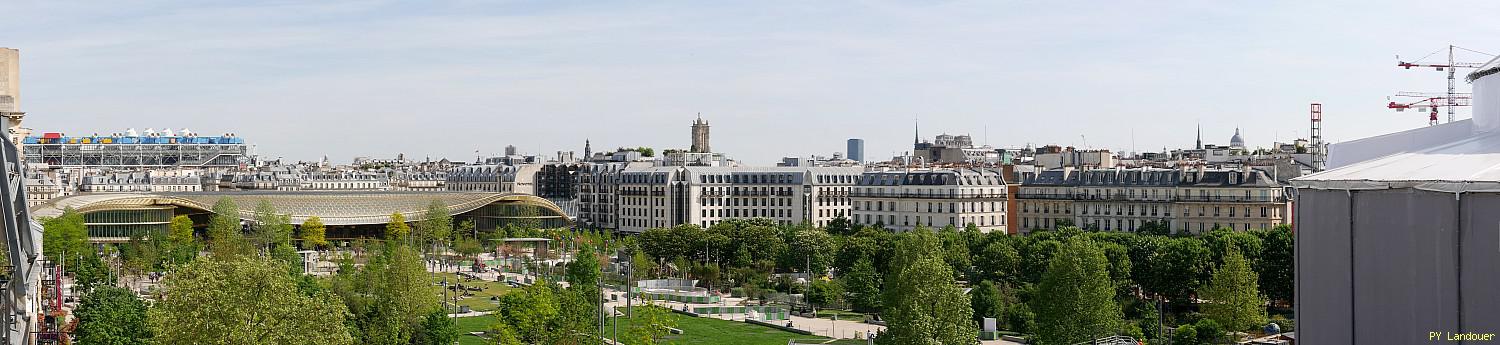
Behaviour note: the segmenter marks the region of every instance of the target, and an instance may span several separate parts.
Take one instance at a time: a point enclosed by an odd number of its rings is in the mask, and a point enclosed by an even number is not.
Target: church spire
[[[1200,124],[1199,122],[1197,131],[1196,148],[1198,150],[1202,150],[1203,146],[1201,138],[1201,122]]]
[[[914,118],[914,146],[920,143],[920,138],[919,125],[918,120]]]

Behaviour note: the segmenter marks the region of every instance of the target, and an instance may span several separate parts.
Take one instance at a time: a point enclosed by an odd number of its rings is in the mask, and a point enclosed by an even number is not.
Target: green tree
[[[567,265],[565,272],[565,278],[569,285],[568,289],[579,292],[583,296],[592,296],[592,300],[602,299],[602,292],[597,284],[601,275],[600,260],[591,245],[584,245],[579,248],[573,261]]]
[[[648,301],[635,309],[629,321],[630,325],[624,339],[625,343],[631,345],[647,345],[658,344],[669,333],[667,328],[676,326],[670,317],[665,307],[657,306]]]
[[[1224,264],[1214,271],[1212,279],[1202,292],[1202,297],[1206,302],[1202,308],[1207,317],[1216,321],[1230,331],[1246,331],[1264,324],[1266,319],[1263,297],[1259,294],[1256,274],[1238,251],[1232,250],[1227,252]]]
[[[280,214],[269,201],[263,199],[258,203],[254,213],[254,223],[252,228],[257,247],[263,247],[270,256],[284,263],[289,272],[300,274],[302,269],[302,259],[292,242],[292,237],[294,228],[288,215]]]
[[[406,223],[405,216],[398,212],[392,214],[386,226],[385,231],[386,238],[389,240],[398,241],[406,241],[409,237],[411,233],[411,227]]]
[[[515,329],[508,324],[504,322],[497,321],[490,326],[486,334],[490,336],[493,345],[522,345],[526,344],[520,338]]]
[[[985,318],[994,318],[997,320],[1003,320],[1005,309],[1005,297],[1000,290],[997,285],[990,281],[986,280],[979,283],[976,287],[971,290],[971,305],[974,311],[974,322],[980,322]]]
[[[1156,253],[1149,258],[1149,262],[1145,265],[1150,271],[1147,280],[1139,281],[1146,291],[1163,295],[1175,304],[1187,303],[1189,295],[1201,286],[1202,278],[1207,269],[1207,265],[1212,261],[1208,250],[1200,239],[1188,237],[1166,239]]]
[[[73,272],[76,292],[85,294],[99,286],[113,286],[118,280],[110,266],[106,263],[100,255],[92,251],[88,251],[76,256],[70,253],[71,261],[68,261],[69,271]]]
[[[447,205],[440,200],[434,199],[429,204],[424,216],[423,220],[419,222],[416,231],[420,234],[419,238],[421,243],[429,245],[442,245],[451,237],[453,228],[452,216]]]
[[[1198,320],[1193,326],[1196,330],[1198,341],[1199,343],[1208,344],[1216,344],[1220,338],[1222,338],[1224,334],[1223,328],[1215,320],[1208,318],[1204,318]]]
[[[1028,305],[1024,303],[1018,303],[1010,306],[1005,311],[1005,322],[1011,331],[1026,333],[1034,332],[1036,330],[1035,315]]]
[[[887,329],[876,341],[883,344],[978,344],[977,336],[978,330],[972,316],[969,298],[963,294],[954,281],[950,266],[944,262],[941,245],[931,232],[919,229],[906,234],[898,243],[892,266],[895,270],[886,280],[884,316],[887,322]]]
[[[435,309],[426,316],[417,330],[412,339],[411,344],[416,345],[448,345],[455,344],[458,340],[460,333],[455,323],[443,310]]]
[[[654,149],[649,147],[638,147],[634,150],[640,153],[642,157],[654,157],[655,153]]]
[[[853,226],[851,221],[847,218],[840,216],[829,221],[825,227],[826,232],[832,235],[839,236],[844,236],[853,235],[857,229]]]
[[[405,244],[388,242],[362,267],[350,273],[342,273],[334,279],[333,290],[341,297],[354,317],[352,323],[358,337],[357,342],[364,344],[407,344],[420,327],[423,318],[433,311],[440,309],[438,292],[417,253]]]
[[[1029,243],[1022,248],[1021,255],[1021,265],[1020,267],[1021,281],[1031,283],[1039,282],[1049,266],[1052,258],[1062,245],[1062,242],[1054,239],[1043,239],[1041,240],[1029,240]],[[1035,233],[1031,236],[1038,236]]]
[[[193,223],[192,219],[185,215],[180,215],[172,218],[169,224],[169,230],[167,236],[167,247],[166,260],[172,263],[185,263],[190,261],[197,256],[200,249],[199,244],[194,234]]]
[[[67,261],[72,261],[95,251],[88,243],[88,232],[83,214],[69,207],[64,209],[61,215],[55,218],[44,218],[40,220],[43,226],[43,253],[51,262],[63,262],[66,256]]]
[[[592,245],[586,244],[580,246],[575,258],[565,269],[565,278],[569,285],[561,299],[563,315],[558,321],[558,326],[568,338],[581,343],[588,342],[589,338],[598,336],[597,323],[601,316],[599,306],[602,301],[602,293],[598,284],[601,276],[600,265],[600,258],[596,255]]]
[[[265,247],[268,250],[282,244],[290,244],[293,226],[281,215],[277,211],[269,201],[263,199],[258,202],[254,211],[252,229],[257,247]]]
[[[1289,225],[1280,225],[1274,228],[1260,233],[1263,237],[1262,258],[1261,265],[1256,269],[1260,280],[1259,285],[1267,298],[1289,304],[1294,300],[1294,256],[1295,238]]]
[[[889,248],[881,243],[888,237],[893,236],[886,232],[865,226],[852,235],[838,237],[837,243],[838,253],[834,260],[834,267],[841,272],[848,272],[859,259],[867,259],[873,262],[883,262],[888,256]]]
[[[814,276],[826,273],[834,258],[835,252],[831,236],[824,231],[804,223],[799,225],[788,227],[783,241],[787,244],[780,261],[780,266],[798,272],[810,269]]]
[[[191,263],[170,275],[163,282],[165,296],[148,311],[148,321],[156,337],[155,344],[200,344],[207,341],[219,344],[352,344],[352,339],[345,325],[346,310],[337,301],[336,297],[323,293],[311,295],[300,293],[296,283],[280,263],[270,259],[253,256],[221,257],[215,256]]]
[[[519,291],[512,292],[500,297],[497,315],[497,322],[503,326],[495,328],[510,329],[521,342],[533,344],[549,344],[561,337],[550,327],[561,313],[557,299],[554,292],[546,282],[540,280],[535,284],[528,286]]]
[[[842,283],[837,280],[831,280],[815,279],[810,285],[806,296],[810,303],[827,308],[838,307],[842,305],[843,297],[845,293]]]
[[[1085,238],[1075,237],[1064,244],[1053,258],[1038,288],[1037,315],[1037,339],[1039,344],[1071,344],[1110,335],[1122,325],[1122,312],[1113,299],[1115,295],[1114,285],[1110,279],[1109,264],[1102,249],[1094,242]]]
[[[128,272],[129,275],[135,276],[139,276],[152,269],[156,268],[161,259],[160,253],[157,250],[161,247],[155,244],[161,243],[161,237],[156,235],[155,240],[149,242],[145,237],[147,235],[141,232],[131,233],[131,236],[127,243],[119,247],[122,264],[121,268]]]
[[[248,254],[253,250],[245,240],[240,222],[238,206],[228,197],[221,197],[212,208],[213,214],[211,218],[208,233],[211,243],[210,250],[213,255],[227,258],[234,256]]]
[[[869,258],[863,258],[855,263],[851,271],[841,277],[843,284],[850,295],[850,301],[854,310],[859,312],[872,313],[879,312],[882,308],[881,284],[882,280],[881,276]]]
[[[982,278],[1014,284],[1020,282],[1018,269],[1021,261],[1020,254],[1009,240],[992,240],[977,253],[975,260],[976,267]]]
[[[1181,325],[1173,331],[1171,344],[1176,345],[1195,345],[1200,344],[1199,335],[1196,329],[1193,325]]]
[[[307,249],[316,249],[325,246],[329,244],[326,237],[326,227],[319,217],[315,216],[310,216],[301,226],[302,246]]]
[[[973,269],[973,264],[969,249],[968,240],[963,234],[959,233],[953,225],[947,225],[937,233],[941,242],[944,261],[951,267],[955,279],[959,279],[971,273]]]
[[[152,334],[147,324],[147,304],[128,290],[116,287],[100,287],[85,295],[74,314],[77,318],[78,324],[73,334],[74,340],[81,344],[145,345],[151,343]]]

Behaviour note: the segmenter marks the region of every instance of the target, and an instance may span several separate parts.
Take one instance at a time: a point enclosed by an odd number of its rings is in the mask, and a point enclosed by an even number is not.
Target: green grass
[[[826,341],[830,338],[805,335],[789,332],[774,328],[756,325],[738,321],[731,321],[705,317],[697,318],[670,312],[669,317],[676,325],[675,327],[684,331],[683,335],[669,335],[665,340],[665,344],[686,345],[709,344],[736,345],[782,345],[787,344],[788,340],[795,339],[805,341]],[[629,324],[628,319],[623,319],[620,325],[622,335]],[[833,344],[865,344],[862,342],[836,342]],[[606,325],[606,332],[610,332],[614,318],[611,323]]]
[[[495,322],[496,318],[490,314],[483,316],[454,318],[454,321],[461,334],[459,341],[459,345],[478,345],[487,344],[485,339],[467,334],[470,332],[481,331],[486,331]]]
[[[732,321],[709,318],[696,318],[670,312],[667,317],[676,324],[676,328],[684,330],[683,335],[669,335],[664,344],[687,345],[710,344],[737,345],[783,345],[792,339],[807,342],[815,342],[830,341],[825,337],[804,335],[738,321]],[[495,322],[495,316],[484,316],[455,318],[455,324],[462,334],[459,339],[459,345],[479,345],[486,344],[485,339],[469,335],[468,332],[485,331]],[[838,345],[862,345],[867,344],[862,340],[845,339],[827,343]],[[620,332],[625,334],[625,328],[629,326],[629,319],[623,319],[620,325]],[[611,335],[614,318],[605,327],[606,336]]]
[[[494,302],[491,301],[491,297],[496,297],[501,296],[515,289],[503,283],[488,281],[465,281],[461,279],[454,273],[438,273],[437,275],[439,280],[446,278],[450,283],[462,283],[465,287],[474,286],[480,286],[484,290],[473,292],[473,296],[464,297],[458,301],[458,305],[470,307],[473,311],[492,311],[496,309]],[[452,298],[453,291],[449,291],[449,297]]]

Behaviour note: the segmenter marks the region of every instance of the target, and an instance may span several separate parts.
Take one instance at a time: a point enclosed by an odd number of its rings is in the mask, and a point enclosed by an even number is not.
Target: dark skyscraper
[[[852,138],[847,140],[847,149],[846,154],[848,159],[858,162],[864,162],[864,139]]]

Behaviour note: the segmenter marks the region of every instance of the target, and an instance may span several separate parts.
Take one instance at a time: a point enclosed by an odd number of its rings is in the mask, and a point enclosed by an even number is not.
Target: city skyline
[[[975,143],[1004,147],[1057,145],[1142,151],[1190,147],[1201,122],[1205,143],[1222,144],[1240,127],[1250,148],[1307,136],[1307,103],[1325,103],[1327,140],[1337,142],[1425,126],[1424,114],[1387,111],[1383,97],[1399,91],[1440,91],[1441,73],[1396,68],[1393,53],[1415,59],[1448,43],[1493,52],[1499,50],[1476,8],[1439,17],[1411,16],[1409,6],[1397,3],[1208,5],[1204,4],[927,4],[646,5],[408,4],[380,2],[250,3],[225,7],[145,0],[127,7],[33,2],[10,5],[17,18],[0,25],[10,35],[0,46],[20,49],[28,128],[82,135],[166,126],[208,133],[233,132],[255,144],[262,156],[310,161],[403,153],[409,158],[471,160],[474,151],[497,156],[507,144],[529,153],[580,152],[588,139],[598,152],[618,147],[690,148],[689,127],[699,112],[714,125],[714,149],[750,165],[768,165],[781,157],[843,152],[846,138],[866,139],[865,160],[883,160],[910,149],[912,119],[919,119],[924,139],[941,133],[973,135]]]

